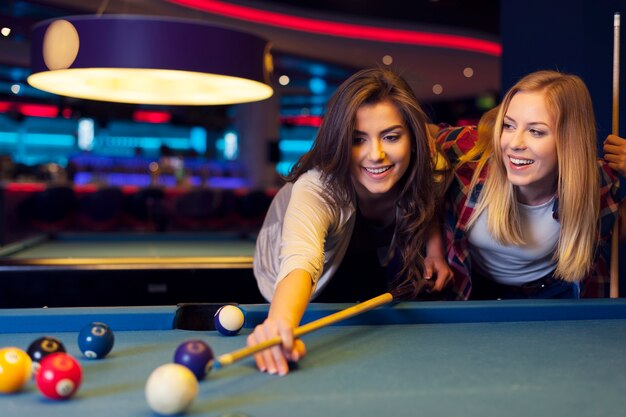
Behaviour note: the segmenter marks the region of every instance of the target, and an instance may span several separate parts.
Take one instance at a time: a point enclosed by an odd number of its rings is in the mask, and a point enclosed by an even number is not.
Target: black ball
[[[59,352],[65,353],[66,351],[65,347],[59,339],[51,336],[44,336],[33,341],[28,347],[27,352],[33,362],[33,370],[36,372],[42,359],[48,355]]]

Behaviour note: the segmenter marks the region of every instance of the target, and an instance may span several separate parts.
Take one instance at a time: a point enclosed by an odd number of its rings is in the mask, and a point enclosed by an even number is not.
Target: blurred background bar
[[[311,145],[324,114],[325,102],[343,80],[362,67],[389,66],[407,78],[434,123],[475,124],[483,112],[498,104],[501,93],[522,76],[537,69],[556,69],[581,75],[593,95],[600,143],[610,131],[613,13],[626,12],[623,0],[518,1],[510,0],[339,1],[324,0],[218,1],[208,0],[3,0],[0,4],[0,280],[0,307],[175,304],[181,302],[262,302],[250,267],[255,238],[269,203],[292,165]],[[148,19],[184,19],[268,40],[261,62],[245,63],[252,53],[240,48],[223,48],[216,57],[197,55],[198,61],[227,59],[264,68],[272,97],[243,104],[188,105],[123,103],[74,98],[45,92],[29,85],[34,27],[52,19],[116,18],[120,15],[144,16]],[[226,37],[203,35],[176,42],[193,46],[225,41]],[[161,45],[147,41],[145,48],[156,52]]]

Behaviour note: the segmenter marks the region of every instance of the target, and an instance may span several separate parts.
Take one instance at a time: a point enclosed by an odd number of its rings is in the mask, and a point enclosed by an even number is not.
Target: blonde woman
[[[526,76],[507,92],[497,110],[487,113],[482,119],[478,129],[472,127],[443,129],[437,137],[446,155],[456,165],[454,179],[448,193],[451,208],[448,220],[450,242],[448,260],[458,276],[465,277],[464,290],[473,299],[523,298],[577,298],[581,296],[608,296],[608,266],[604,255],[618,207],[616,200],[617,185],[615,175],[605,162],[597,159],[595,122],[590,95],[584,83],[579,77],[552,71],[539,71]]]

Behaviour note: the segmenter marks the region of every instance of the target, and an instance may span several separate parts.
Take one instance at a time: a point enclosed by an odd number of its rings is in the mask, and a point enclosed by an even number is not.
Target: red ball
[[[42,394],[49,398],[57,400],[69,398],[75,394],[81,384],[82,378],[82,370],[78,361],[71,356],[65,353],[54,353],[47,356],[41,361],[39,370],[36,376],[36,384]]]

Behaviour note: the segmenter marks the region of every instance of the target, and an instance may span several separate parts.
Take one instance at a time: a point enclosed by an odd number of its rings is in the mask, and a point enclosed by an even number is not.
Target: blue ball
[[[216,330],[221,334],[227,336],[231,336],[235,335],[240,331],[244,324],[244,315],[241,309],[233,305],[224,305],[218,309],[214,316],[214,322]]]
[[[213,352],[209,345],[202,340],[194,339],[186,341],[179,345],[174,354],[174,363],[187,367],[196,377],[198,381],[203,380],[212,368],[214,356]]]
[[[83,327],[78,336],[78,344],[79,348],[85,357],[92,359],[99,359],[103,358],[112,350],[114,343],[114,335],[113,333],[107,324],[100,322],[92,322]]]

